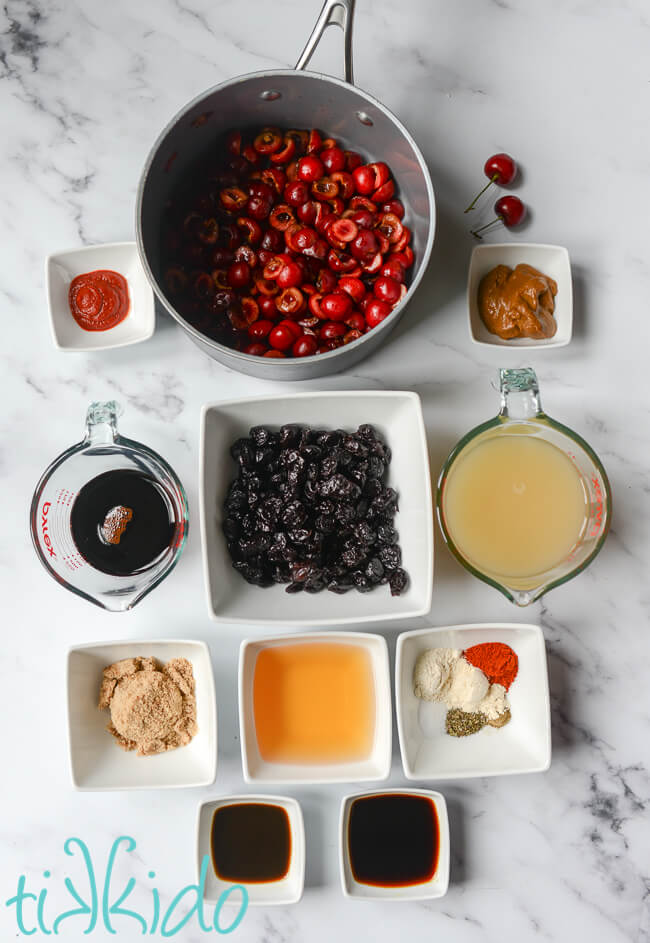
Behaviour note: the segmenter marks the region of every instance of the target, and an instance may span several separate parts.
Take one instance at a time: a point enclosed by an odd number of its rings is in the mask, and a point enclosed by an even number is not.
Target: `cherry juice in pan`
[[[103,572],[118,576],[132,575],[152,565],[169,546],[174,536],[175,528],[170,506],[161,488],[154,479],[139,471],[120,469],[100,474],[82,487],[74,501],[71,512],[71,527],[73,538],[79,552],[90,565]]]

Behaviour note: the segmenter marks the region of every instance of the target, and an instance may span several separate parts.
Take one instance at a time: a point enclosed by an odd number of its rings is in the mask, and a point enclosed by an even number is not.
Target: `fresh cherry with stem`
[[[488,178],[488,182],[464,211],[466,213],[472,210],[479,199],[483,194],[492,184],[497,183],[502,186],[506,186],[512,182],[517,172],[517,166],[513,158],[504,153],[499,153],[491,156],[486,162],[484,166],[484,173]]]
[[[496,224],[501,223],[508,228],[512,228],[522,222],[526,214],[526,208],[524,203],[516,196],[509,195],[500,198],[496,202],[494,208],[497,215],[495,219],[471,232],[477,239],[483,239],[483,234]]]

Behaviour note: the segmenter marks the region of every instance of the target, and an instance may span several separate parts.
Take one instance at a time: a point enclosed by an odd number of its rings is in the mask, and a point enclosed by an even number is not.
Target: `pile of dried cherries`
[[[356,432],[318,430],[292,423],[274,432],[263,426],[252,427],[248,438],[240,438],[231,446],[231,455],[238,465],[238,474],[228,487],[223,528],[234,567],[248,582],[261,587],[286,582],[286,593],[331,591],[342,594],[352,589],[366,593],[378,585],[389,584],[392,595],[400,595],[409,581],[401,565],[401,553],[393,523],[399,496],[383,482],[391,456],[390,449],[371,425],[361,425]]]

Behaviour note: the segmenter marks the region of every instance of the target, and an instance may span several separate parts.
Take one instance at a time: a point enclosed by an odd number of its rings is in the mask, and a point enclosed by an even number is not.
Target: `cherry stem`
[[[476,196],[472,202],[464,211],[464,214],[472,210],[477,202],[490,186],[498,180],[498,174],[494,174],[492,177],[479,193]]]
[[[495,219],[484,225],[475,230],[470,231],[472,235],[481,240],[484,237],[479,233],[483,233],[488,230],[496,224],[504,222],[503,216],[497,216]]]

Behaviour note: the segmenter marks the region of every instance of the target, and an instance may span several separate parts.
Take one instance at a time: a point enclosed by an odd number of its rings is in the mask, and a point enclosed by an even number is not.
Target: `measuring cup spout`
[[[93,402],[88,408],[86,416],[86,430],[85,443],[101,445],[109,444],[116,441],[118,437],[117,419],[123,412],[122,408],[115,400],[105,402]]]
[[[514,603],[519,606],[526,606],[535,601],[543,592],[543,589],[540,593],[540,587],[535,590],[528,590],[524,591],[518,590],[508,590],[505,595],[509,595]]]

